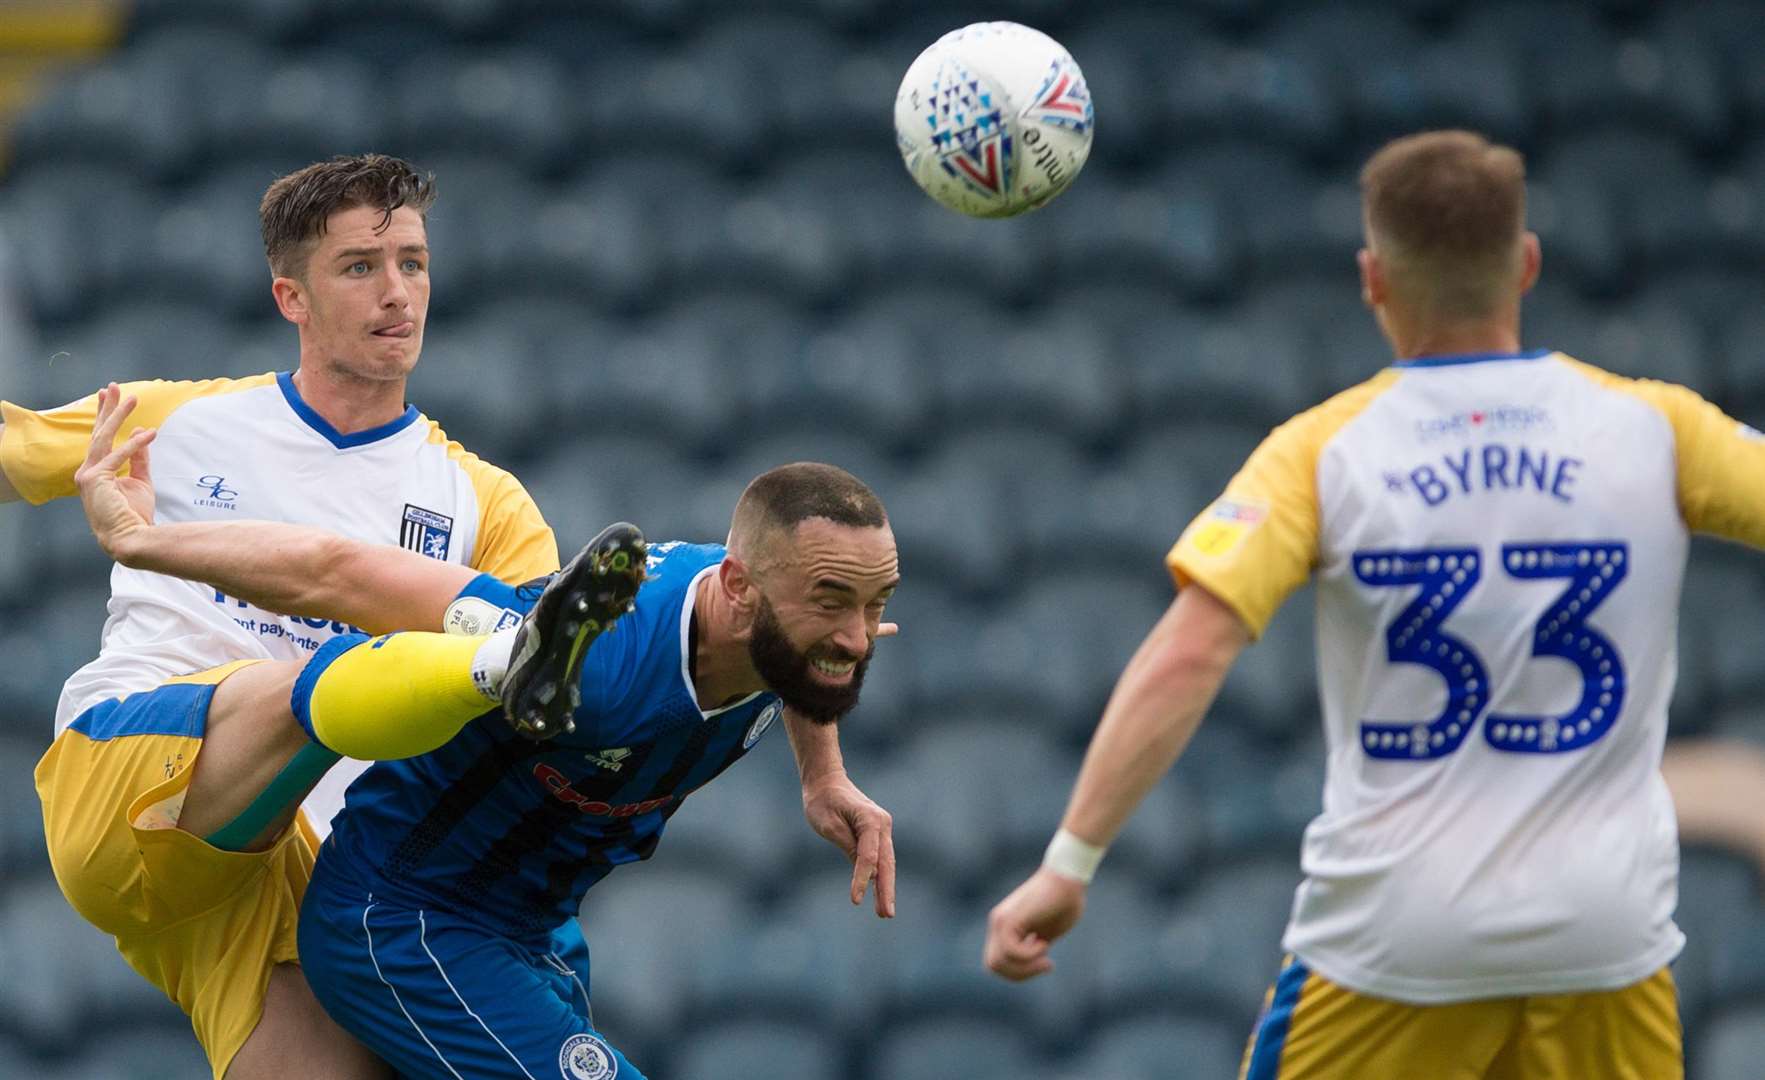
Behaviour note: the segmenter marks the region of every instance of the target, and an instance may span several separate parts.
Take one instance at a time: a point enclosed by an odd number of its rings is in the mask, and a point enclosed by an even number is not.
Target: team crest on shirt
[[[743,740],[742,749],[745,751],[751,748],[765,733],[781,713],[782,707],[781,703],[775,701],[760,713],[751,724]]]
[[[400,544],[405,549],[439,560],[447,560],[454,518],[407,503],[404,507]]]
[[[560,1072],[565,1080],[612,1080],[617,1074],[617,1062],[608,1046],[595,1036],[583,1033],[572,1036],[563,1043],[559,1056]]]
[[[1200,554],[1210,557],[1222,557],[1230,554],[1242,545],[1246,538],[1266,520],[1269,510],[1268,504],[1256,500],[1234,497],[1222,497],[1214,502],[1192,526],[1187,536],[1190,546]]]

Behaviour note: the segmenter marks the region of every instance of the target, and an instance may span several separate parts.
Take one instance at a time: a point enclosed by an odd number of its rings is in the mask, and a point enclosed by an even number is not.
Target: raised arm
[[[984,960],[989,968],[1008,979],[1024,979],[1050,971],[1049,946],[1075,924],[1083,910],[1086,885],[1098,859],[1149,790],[1167,772],[1192,737],[1235,660],[1250,640],[1250,630],[1234,611],[1197,584],[1183,589],[1123,670],[1088,749],[1058,833],[1043,866],[991,911]]]
[[[393,547],[360,542],[308,527],[262,521],[154,524],[148,448],[155,429],[141,429],[119,444],[114,439],[135,404],[113,384],[99,394],[97,419],[86,461],[74,475],[89,524],[104,551],[122,565],[209,584],[223,592],[275,613],[340,620],[374,633],[402,630],[440,630],[447,607],[477,572]],[[126,464],[130,475],[118,475]]]

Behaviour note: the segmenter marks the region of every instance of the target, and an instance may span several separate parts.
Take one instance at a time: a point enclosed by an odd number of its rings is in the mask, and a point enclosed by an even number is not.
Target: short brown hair
[[[1399,280],[1393,284],[1447,317],[1474,317],[1489,314],[1501,300],[1524,229],[1525,166],[1519,153],[1470,131],[1446,130],[1415,134],[1389,143],[1369,160],[1359,175],[1368,236]]]
[[[385,154],[369,154],[336,157],[306,166],[271,183],[260,204],[260,220],[265,250],[273,274],[280,277],[298,277],[303,273],[315,240],[324,233],[330,215],[363,205],[380,209],[384,216],[378,230],[388,228],[393,211],[408,205],[425,217],[436,196],[433,175],[418,173],[408,162]]]
[[[753,561],[761,557],[766,538],[779,532],[788,533],[810,518],[824,518],[838,525],[862,528],[879,528],[887,524],[887,516],[881,501],[865,483],[845,470],[829,464],[800,462],[773,468],[752,480],[738,501],[733,515],[730,546],[741,556]]]

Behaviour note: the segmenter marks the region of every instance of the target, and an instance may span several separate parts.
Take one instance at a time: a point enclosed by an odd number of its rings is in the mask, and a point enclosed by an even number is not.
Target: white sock
[[[484,640],[475,653],[471,667],[471,673],[474,685],[487,700],[493,703],[499,702],[503,682],[510,662],[517,626],[512,626],[492,634]]]

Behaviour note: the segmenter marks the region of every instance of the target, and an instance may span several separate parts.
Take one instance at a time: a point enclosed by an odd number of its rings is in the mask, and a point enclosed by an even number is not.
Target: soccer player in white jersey
[[[209,587],[117,566],[100,655],[67,680],[55,719],[56,738],[36,771],[53,871],[76,911],[114,938],[127,961],[189,1014],[217,1078],[282,1077],[296,1059],[302,1076],[381,1076],[384,1067],[320,1011],[296,964],[296,911],[321,837],[359,763],[340,764],[298,813],[302,799],[337,758],[312,746],[293,719],[278,662],[303,663],[325,642],[354,628],[338,621],[275,615]],[[299,366],[295,372],[189,383],[140,382],[121,389],[136,405],[135,422],[158,429],[151,478],[162,520],[196,522],[256,518],[318,526],[360,541],[400,546],[518,583],[558,569],[556,543],[528,494],[513,477],[468,453],[405,401],[406,380],[419,358],[430,292],[425,217],[435,195],[431,180],[394,157],[366,155],[317,163],[274,182],[263,199],[260,216],[277,309],[299,330]],[[38,502],[73,494],[100,407],[98,394],[43,413],[0,402],[0,498]]]
[[[1366,242],[1359,256],[1363,295],[1398,358],[1396,364],[1276,429],[1166,558],[1180,592],[1119,679],[1042,867],[991,912],[984,962],[1003,977],[1025,979],[1050,969],[1049,946],[1079,919],[1091,873],[1133,808],[1182,751],[1237,655],[1308,576],[1317,582],[1319,676],[1328,758],[1323,810],[1304,836],[1301,883],[1282,945],[1289,955],[1247,1048],[1241,1075],[1251,1080],[1674,1078],[1683,1072],[1675,990],[1667,967],[1684,941],[1673,921],[1678,859],[1673,809],[1659,770],[1675,671],[1676,614],[1690,531],[1765,547],[1765,439],[1681,386],[1622,378],[1550,350],[1521,350],[1519,302],[1540,271],[1538,239],[1524,229],[1524,167],[1519,155],[1464,131],[1406,137],[1378,152],[1362,172]]]

